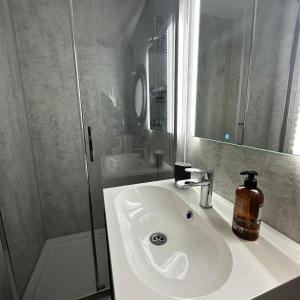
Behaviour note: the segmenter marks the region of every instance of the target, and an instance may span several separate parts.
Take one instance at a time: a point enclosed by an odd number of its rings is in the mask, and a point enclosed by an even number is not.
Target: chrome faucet
[[[186,168],[185,171],[191,173],[191,179],[180,180],[176,182],[176,186],[183,189],[191,187],[200,186],[201,186],[200,201],[199,205],[203,208],[212,208],[212,203],[213,181],[213,171],[211,170],[205,170],[194,168]],[[193,178],[194,173],[197,178]]]

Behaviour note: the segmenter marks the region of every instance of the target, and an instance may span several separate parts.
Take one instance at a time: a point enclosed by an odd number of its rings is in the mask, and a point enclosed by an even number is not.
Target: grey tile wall
[[[35,173],[35,169],[30,138],[24,104],[24,97],[12,24],[10,18],[10,12],[7,0],[0,0],[0,115],[0,163],[1,167],[0,176],[0,205],[3,215],[6,231],[11,252],[12,260],[14,266],[17,284],[20,294],[22,293],[29,279],[46,237],[44,229],[37,183]],[[0,275],[0,285],[4,276]],[[2,263],[0,273],[3,270]]]
[[[243,178],[238,174],[243,170],[255,170],[259,172],[258,181],[258,185],[264,193],[265,199],[263,214],[263,221],[296,241],[300,242],[300,157],[233,145],[193,137],[189,139],[187,147],[187,161],[191,162],[193,166],[197,167],[214,169],[215,173],[215,178],[214,191],[221,195],[232,202],[234,202],[236,188],[243,183]]]
[[[81,135],[76,91],[75,78],[68,4],[67,0],[42,1],[38,0],[11,0],[13,18],[15,25],[18,50],[20,57],[21,69],[25,90],[25,101],[29,124],[29,129],[32,142],[39,188],[40,192],[47,238],[88,230],[90,223],[86,190],[83,154],[81,142]]]

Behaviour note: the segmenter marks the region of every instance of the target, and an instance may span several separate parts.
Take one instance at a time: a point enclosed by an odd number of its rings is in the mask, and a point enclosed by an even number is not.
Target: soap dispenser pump
[[[258,239],[262,214],[262,209],[264,200],[264,196],[261,190],[257,188],[257,180],[254,178],[259,174],[255,171],[244,171],[239,174],[244,175],[248,175],[244,182],[244,185],[238,187],[236,191],[236,197],[235,201],[233,218],[232,227],[233,232],[238,236],[244,239],[248,240],[253,241]]]

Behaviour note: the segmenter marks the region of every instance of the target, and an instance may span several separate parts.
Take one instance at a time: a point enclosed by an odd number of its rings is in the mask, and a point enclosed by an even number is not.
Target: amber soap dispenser
[[[244,185],[238,187],[236,191],[236,196],[234,208],[232,227],[233,232],[238,236],[246,240],[253,241],[258,240],[262,213],[262,209],[264,200],[264,196],[261,190],[257,188],[257,180],[254,178],[259,174],[255,171],[244,171],[239,174],[248,176],[247,177],[244,182]]]

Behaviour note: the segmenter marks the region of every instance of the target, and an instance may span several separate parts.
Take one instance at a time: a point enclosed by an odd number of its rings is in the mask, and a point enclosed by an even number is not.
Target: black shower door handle
[[[94,161],[93,148],[92,134],[92,130],[90,126],[88,126],[88,141],[89,145],[90,161],[92,162]]]

